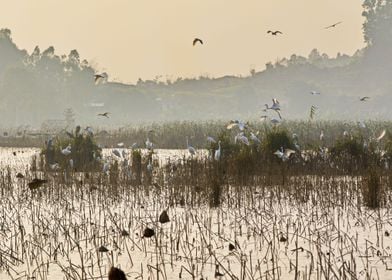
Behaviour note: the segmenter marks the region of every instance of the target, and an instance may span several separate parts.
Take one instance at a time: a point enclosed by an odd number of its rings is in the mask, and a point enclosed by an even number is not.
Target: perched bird
[[[236,135],[234,140],[236,144],[238,142],[239,142],[248,146],[250,145],[248,138],[245,136],[243,132],[240,132],[240,133]]]
[[[362,121],[358,121],[357,123],[358,127],[362,128],[363,129],[367,128],[366,127],[366,124]]]
[[[203,45],[203,41],[201,39],[197,38],[196,37],[193,41],[193,45],[194,47],[197,43],[201,43],[199,44]]]
[[[384,129],[380,135],[376,138],[376,141],[380,141],[386,134],[386,130]]]
[[[252,131],[251,133],[250,138],[254,143],[259,145],[260,143],[261,145],[261,141]]]
[[[127,280],[125,273],[120,269],[115,267],[111,267],[111,268],[108,275],[108,280]]]
[[[221,141],[219,141],[218,144],[218,148],[216,151],[215,149],[214,158],[216,161],[219,161],[221,156]]]
[[[196,154],[196,149],[189,144],[189,141],[187,136],[186,139],[187,148],[189,152],[192,156]]]
[[[329,26],[325,27],[325,29],[335,28],[336,26],[342,23],[342,21],[341,21],[339,22],[338,22]]]
[[[87,126],[85,129],[85,130],[89,136],[93,136],[93,129],[91,127]]]
[[[71,144],[69,144],[66,148],[62,149],[61,152],[63,155],[67,156],[71,154]]]
[[[108,173],[109,172],[109,168],[110,166],[109,162],[105,162],[103,165],[103,173]]]
[[[29,181],[28,186],[30,190],[34,190],[37,189],[43,185],[43,184],[47,183],[47,180],[45,179],[41,179],[35,178],[30,182]]]
[[[320,141],[324,141],[324,132],[325,131],[321,130],[319,138],[320,138]]]
[[[280,120],[273,118],[272,120],[271,118],[271,122],[273,125],[277,125],[281,123],[281,120]]]
[[[105,112],[103,113],[99,113],[98,116],[100,116],[104,117],[109,118],[109,114],[111,114],[109,112]]]
[[[52,170],[56,170],[55,171],[60,169],[60,167],[59,163],[56,162],[52,164],[48,164],[50,169]]]
[[[268,30],[267,34],[272,34],[270,35],[277,36],[279,34],[283,34],[281,31],[277,30],[276,31]]]
[[[366,101],[371,98],[367,96],[363,96],[365,97],[362,97],[358,100],[362,101]]]
[[[147,139],[145,143],[145,145],[148,150],[152,150],[154,145],[153,144],[150,140],[148,136]]]

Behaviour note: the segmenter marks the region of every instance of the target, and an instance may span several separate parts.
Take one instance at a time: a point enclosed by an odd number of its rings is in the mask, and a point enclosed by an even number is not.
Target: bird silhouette
[[[365,97],[361,97],[360,100],[361,101],[366,101],[371,98],[367,96],[363,96]]]
[[[329,26],[325,27],[325,29],[335,28],[336,26],[342,23],[342,21],[341,21],[339,22],[338,22]]]
[[[105,77],[101,74],[95,74],[94,77],[96,83],[99,79],[103,78]]]
[[[109,118],[109,114],[111,114],[109,112],[105,112],[103,113],[99,113],[98,116],[100,116],[104,117]]]
[[[274,31],[268,30],[267,34],[272,34],[270,35],[277,36],[279,34],[284,34],[282,32],[278,30]]]
[[[193,45],[194,47],[197,43],[201,43],[199,44],[203,45],[203,41],[201,39],[197,38],[196,37],[193,41]]]

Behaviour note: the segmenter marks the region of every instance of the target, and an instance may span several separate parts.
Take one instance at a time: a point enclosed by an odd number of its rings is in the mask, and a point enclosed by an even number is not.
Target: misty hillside
[[[268,63],[265,70],[261,72],[251,71],[248,77],[227,76],[219,78],[200,77],[196,79],[186,79],[180,78],[172,81],[140,80],[134,85],[110,82],[110,72],[108,81],[95,84],[94,77],[96,70],[74,50],[67,55],[57,55],[53,46],[42,50],[37,46],[31,53],[21,49],[13,42],[11,31],[7,29],[0,30],[0,101],[1,127],[15,127],[26,125],[38,128],[47,120],[62,120],[66,109],[71,108],[75,115],[76,122],[83,125],[98,125],[102,126],[132,124],[143,122],[178,120],[202,120],[211,119],[256,118],[265,113],[261,111],[265,103],[270,104],[273,97],[278,98],[282,106],[282,114],[284,118],[308,118],[310,105],[318,106],[317,118],[344,119],[392,119],[392,112],[389,107],[392,101],[392,0],[386,1],[364,1],[364,12],[365,22],[363,28],[364,37],[367,47],[358,51],[352,56],[337,54],[334,58],[321,54],[315,49],[306,57],[294,55],[274,63]],[[97,113],[111,112],[110,118],[98,118]],[[370,100],[366,102],[359,102],[360,96],[369,96]],[[319,91],[320,95],[311,95],[309,91]]]

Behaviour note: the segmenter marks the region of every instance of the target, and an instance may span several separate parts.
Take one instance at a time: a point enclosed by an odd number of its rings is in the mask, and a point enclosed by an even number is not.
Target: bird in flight
[[[203,45],[203,41],[201,39],[197,38],[196,37],[193,41],[193,45],[194,47],[197,43],[201,43],[199,44]]]
[[[104,117],[109,118],[109,114],[111,113],[107,112],[104,112],[106,113],[99,113],[98,116],[100,116]]]
[[[102,79],[106,78],[101,74],[96,74],[94,75],[95,83],[96,83],[101,79]]]
[[[362,98],[361,96],[360,101],[366,101],[371,98],[368,98],[370,97],[365,96],[363,97]]]
[[[311,91],[310,94],[313,95],[320,95],[320,92],[315,91]]]
[[[336,26],[342,23],[342,21],[341,21],[339,22],[338,22],[329,26],[325,27],[325,29],[335,28]]]
[[[268,34],[272,34],[270,35],[277,36],[279,34],[284,34],[282,32],[278,30],[274,31],[269,30],[267,33]]]

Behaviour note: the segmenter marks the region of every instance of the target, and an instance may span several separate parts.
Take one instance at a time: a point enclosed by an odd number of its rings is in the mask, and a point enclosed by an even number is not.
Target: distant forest
[[[44,121],[54,119],[64,119],[64,111],[71,108],[75,115],[76,123],[83,125],[102,126],[121,126],[131,124],[180,120],[243,119],[255,119],[261,116],[265,103],[271,104],[271,98],[276,98],[281,102],[283,119],[309,119],[309,110],[312,105],[318,106],[316,119],[344,119],[348,120],[373,119],[392,119],[392,0],[366,0],[363,4],[365,21],[363,27],[363,31],[366,48],[357,51],[352,57],[341,53],[332,58],[315,49],[306,57],[296,55],[271,63],[267,63],[265,70],[259,72],[251,71],[247,77],[228,76],[217,78],[202,77],[194,78],[179,78],[165,81],[153,80],[140,80],[134,85],[110,82],[110,72],[108,80],[95,85],[94,76],[96,70],[73,49],[68,55],[57,55],[53,46],[42,51],[38,46],[31,53],[20,49],[13,41],[11,32],[8,28],[0,30],[0,127],[11,127],[28,126],[39,128]],[[110,118],[98,118],[97,113],[111,112]],[[360,96],[369,96],[370,100],[366,102],[359,102]],[[310,91],[318,91],[320,95],[311,95]]]

